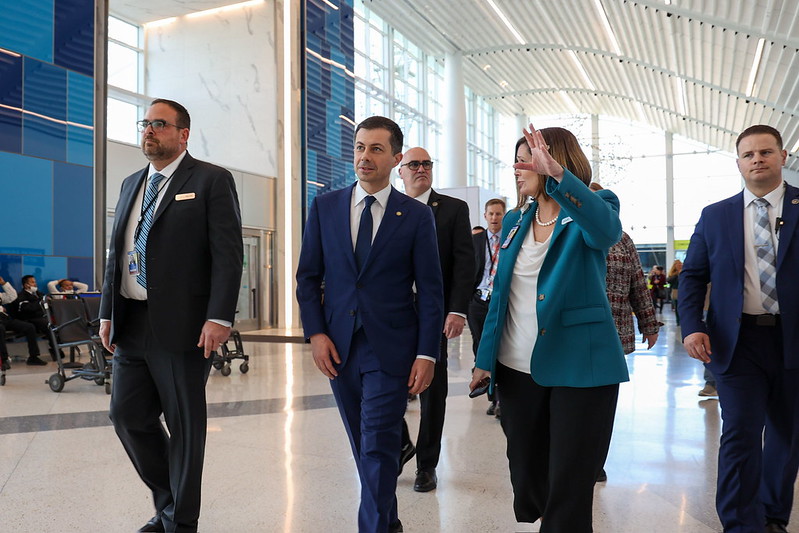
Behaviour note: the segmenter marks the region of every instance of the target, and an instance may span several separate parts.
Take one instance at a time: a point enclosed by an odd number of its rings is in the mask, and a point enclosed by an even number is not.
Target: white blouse
[[[552,233],[544,242],[535,242],[534,229],[531,225],[521,246],[514,266],[509,293],[507,317],[498,352],[498,361],[511,369],[530,374],[532,352],[537,338],[538,326],[536,310],[538,277],[549,247]]]

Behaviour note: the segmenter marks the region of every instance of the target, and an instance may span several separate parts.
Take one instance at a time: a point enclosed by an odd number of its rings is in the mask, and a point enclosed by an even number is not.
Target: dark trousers
[[[513,508],[518,522],[534,522],[541,518],[541,533],[587,533],[592,531],[592,506],[595,481],[605,462],[610,442],[619,388],[617,384],[593,388],[543,387],[535,383],[529,374],[516,371],[497,362],[496,381],[502,392],[502,410],[501,425],[507,439],[507,453],[514,496]]]
[[[364,334],[363,329],[359,329],[354,335],[346,364],[339,369],[339,375],[331,381],[331,387],[351,445],[361,484],[361,498],[358,520],[358,532],[363,533],[383,533],[398,520],[396,490],[399,458],[396,452],[400,447],[402,418],[406,408],[408,389],[406,376],[394,376],[381,371],[379,363]]]
[[[26,337],[28,348],[29,356],[38,356],[40,352],[38,344],[37,327],[30,322],[16,319],[9,318],[0,318],[0,323],[4,328],[2,336],[2,345],[0,352],[4,359],[8,357],[7,348],[5,344],[5,329],[11,329],[19,335]],[[45,320],[45,332],[47,326]]]
[[[467,320],[472,336],[472,346],[475,359],[476,360],[479,344],[488,310],[489,302],[481,300],[475,293],[470,301],[467,316]]]
[[[725,532],[737,533],[762,532],[766,519],[788,523],[793,502],[794,484],[799,466],[799,422],[799,370],[784,369],[781,326],[767,327],[742,323],[737,344],[727,372],[715,374],[722,412],[722,433],[719,452],[716,507]]]
[[[113,385],[110,409],[110,418],[123,445],[139,475],[152,492],[156,510],[161,516],[166,532],[196,532],[200,510],[201,484],[206,437],[207,419],[205,388],[211,365],[211,359],[205,359],[201,348],[180,352],[172,352],[160,346],[150,328],[146,303],[131,301],[127,303],[126,324],[116,328],[120,333],[116,341],[117,347],[114,358]],[[163,413],[169,435],[158,418]]]
[[[439,461],[445,416],[446,400],[448,393],[447,358],[447,338],[442,334],[439,359],[435,365],[433,380],[428,388],[419,395],[421,415],[419,431],[416,445],[417,471],[431,471],[435,469]],[[403,418],[402,429],[402,447],[411,442],[407,424]]]

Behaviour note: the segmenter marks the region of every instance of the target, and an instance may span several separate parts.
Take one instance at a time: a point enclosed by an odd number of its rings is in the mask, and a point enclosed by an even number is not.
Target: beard
[[[143,139],[141,145],[142,152],[149,161],[155,161],[169,159],[177,153],[177,150],[166,146],[157,139],[153,137],[148,137]],[[148,140],[150,143],[148,146]]]

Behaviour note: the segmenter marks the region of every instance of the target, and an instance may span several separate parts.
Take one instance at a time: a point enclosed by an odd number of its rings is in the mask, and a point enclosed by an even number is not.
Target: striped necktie
[[[754,222],[754,240],[763,306],[766,311],[773,314],[779,313],[779,309],[776,285],[776,259],[772,238],[772,233],[768,213],[769,201],[763,198],[756,198],[754,201],[757,211]]]
[[[159,173],[154,173],[151,177],[143,198],[141,218],[139,225],[139,230],[135,237],[134,247],[139,256],[139,273],[137,276],[137,283],[146,289],[146,247],[148,235],[152,226],[159,189],[158,185],[166,177]]]

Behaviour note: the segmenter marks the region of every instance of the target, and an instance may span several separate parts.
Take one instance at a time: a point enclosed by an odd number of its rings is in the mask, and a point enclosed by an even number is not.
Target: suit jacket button
[[[538,300],[541,301],[543,301],[545,299],[545,295],[543,294],[539,294],[538,296]]]
[[[350,316],[355,316],[356,314],[357,313],[353,310],[350,310],[349,313]]]
[[[546,331],[546,329],[545,328],[541,328],[540,331],[540,335],[545,335]]]

